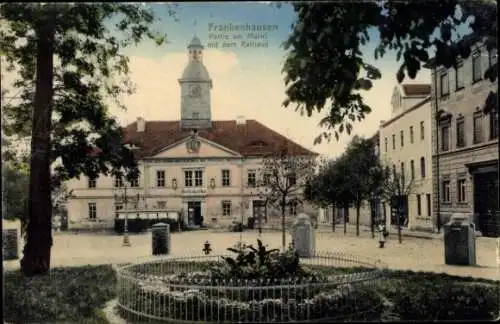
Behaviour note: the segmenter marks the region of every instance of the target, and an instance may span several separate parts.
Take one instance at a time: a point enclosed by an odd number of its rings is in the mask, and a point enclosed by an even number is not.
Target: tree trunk
[[[344,206],[343,211],[344,228],[344,236],[347,232],[347,210]]]
[[[372,238],[375,238],[374,228],[375,218],[375,203],[372,199],[370,202],[370,225]]]
[[[359,224],[360,218],[360,203],[357,203],[356,206],[356,236],[359,236],[360,234]]]
[[[37,43],[36,82],[32,131],[30,173],[28,222],[27,227],[27,238],[24,250],[24,255],[21,261],[21,269],[23,274],[28,277],[46,274],[50,271],[50,255],[52,243],[51,223],[51,195],[50,158],[51,142],[50,138],[51,130],[52,103],[53,91],[53,64],[55,29],[53,19],[48,19],[46,23],[37,26],[35,32],[38,38]]]
[[[336,209],[335,204],[332,204],[332,232],[335,232],[336,222]]]
[[[399,201],[398,200],[397,217],[398,234],[398,238],[400,245],[402,242],[401,223],[401,214],[400,209],[401,205]]]
[[[281,223],[282,231],[282,252],[284,253],[286,250],[286,237],[285,220],[285,216],[286,206],[285,201],[282,201],[281,206],[282,225]]]

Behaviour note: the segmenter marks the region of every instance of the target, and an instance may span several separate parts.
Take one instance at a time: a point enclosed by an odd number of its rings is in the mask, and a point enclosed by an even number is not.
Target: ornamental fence
[[[118,312],[129,323],[210,323],[300,322],[346,320],[379,320],[383,309],[382,299],[371,286],[374,282],[383,278],[385,267],[378,261],[363,259],[340,253],[320,253],[311,258],[299,260],[301,265],[308,275],[278,279],[272,278],[272,274],[264,274],[262,278],[240,279],[214,278],[208,270],[224,265],[224,255],[175,258],[171,258],[127,265],[117,269]]]

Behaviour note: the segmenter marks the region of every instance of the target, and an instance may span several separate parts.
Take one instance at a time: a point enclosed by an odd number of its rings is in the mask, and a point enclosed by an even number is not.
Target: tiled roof
[[[429,84],[404,84],[402,86],[404,93],[405,96],[426,96],[430,95],[431,91],[431,85]]]
[[[235,120],[227,120],[223,121],[212,121],[212,129],[199,129],[198,136],[216,143],[239,153],[244,156],[262,156],[276,152],[279,149],[286,145],[288,152],[299,155],[316,155],[318,154],[305,148],[279,134],[266,126],[255,120],[248,120],[243,124],[237,124]],[[138,146],[139,148],[136,152],[136,158],[150,157],[156,155],[160,150],[185,138],[191,134],[191,130],[181,130],[179,121],[146,121],[144,132],[137,132],[137,125],[135,122],[129,125],[124,128],[125,142]]]

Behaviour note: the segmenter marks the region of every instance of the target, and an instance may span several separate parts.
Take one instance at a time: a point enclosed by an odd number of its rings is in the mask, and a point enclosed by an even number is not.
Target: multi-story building
[[[431,127],[430,84],[405,84],[394,88],[391,100],[391,118],[387,121],[381,121],[379,130],[369,139],[374,142],[382,165],[388,166],[402,175],[405,180],[401,191],[404,213],[403,221],[401,225],[411,230],[433,230],[432,213],[432,190]],[[360,209],[360,224],[370,226],[375,219],[385,220],[387,225],[397,225],[396,214],[389,201],[366,201]],[[356,223],[356,209],[352,207],[347,209],[339,209],[335,212],[337,221],[341,221],[345,214],[351,225]],[[332,213],[329,209],[326,213],[328,221],[332,222]]]
[[[495,213],[493,211],[498,210],[498,133],[498,114],[494,111],[488,114],[483,111],[486,99],[491,92],[497,92],[497,80],[493,83],[483,78],[485,70],[497,62],[496,50],[490,52],[483,46],[479,44],[474,46],[468,59],[460,61],[456,68],[434,67],[432,71],[432,141],[434,188],[435,192],[433,206],[437,213],[439,226],[447,222],[453,213],[467,213],[476,224],[476,228],[485,235],[496,235],[494,228]]]
[[[188,46],[189,61],[179,81],[181,97],[181,119],[174,121],[146,121],[143,117],[124,128],[125,140],[135,153],[141,174],[139,180],[132,183],[124,183],[123,179],[101,176],[96,179],[74,179],[69,182],[68,188],[73,190],[73,196],[68,203],[69,227],[93,227],[99,223],[103,227],[112,227],[120,209],[176,211],[184,215],[186,221],[195,225],[230,222],[236,217],[243,219],[264,211],[266,220],[268,211],[257,187],[258,175],[263,157],[273,153],[285,146],[290,154],[313,156],[317,154],[295,143],[255,120],[212,120],[210,95],[213,84],[207,69],[203,63],[203,45],[195,36]],[[124,188],[133,199],[128,200],[128,206],[124,206],[123,200],[116,200],[117,196],[123,197]],[[289,213],[294,214],[298,211],[292,207]]]
[[[379,132],[379,155],[382,163],[401,175],[402,184],[401,189],[402,200],[405,216],[399,223],[411,230],[423,229],[428,230],[433,228],[432,215],[432,200],[433,192],[432,188],[431,129],[431,113],[430,96],[431,88],[430,84],[404,84],[394,88],[391,101],[392,111],[390,121],[381,121]],[[398,220],[389,203],[385,202],[382,206],[382,213],[388,224],[397,225]]]

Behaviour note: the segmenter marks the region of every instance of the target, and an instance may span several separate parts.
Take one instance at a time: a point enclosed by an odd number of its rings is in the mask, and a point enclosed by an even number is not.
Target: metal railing
[[[337,253],[322,253],[308,259],[300,259],[303,269],[315,271],[310,276],[275,279],[271,277],[250,279],[221,279],[212,277],[207,269],[223,265],[223,255],[215,256],[189,257],[149,261],[144,263],[127,265],[117,269],[118,307],[120,315],[130,323],[212,323],[221,322],[232,323],[265,322],[302,322],[330,320],[378,320],[382,307],[382,300],[369,284],[382,278],[385,266],[378,262]]]

